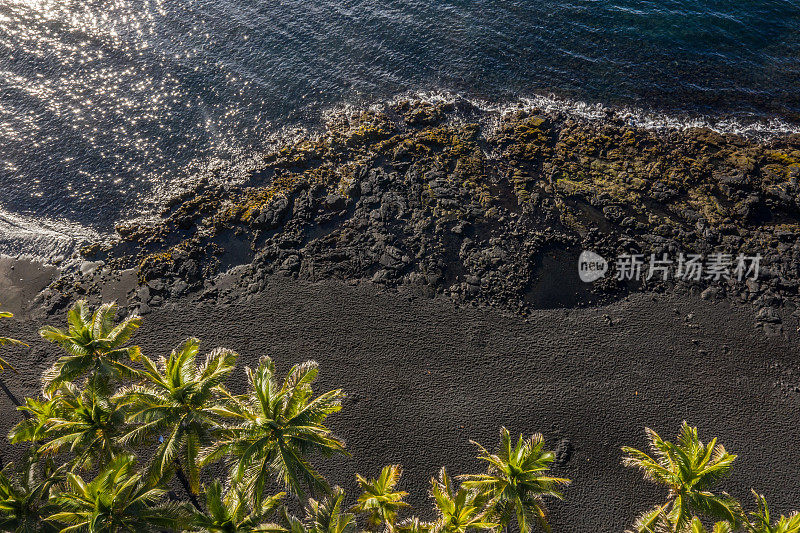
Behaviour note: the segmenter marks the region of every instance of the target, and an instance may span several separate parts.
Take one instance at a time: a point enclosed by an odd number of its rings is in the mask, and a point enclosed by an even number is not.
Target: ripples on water
[[[780,119],[791,124],[800,124],[800,5],[795,1],[487,1],[414,1],[116,0],[0,0],[0,234],[0,252],[13,229],[32,224],[31,217],[72,222],[107,232],[118,219],[151,209],[161,193],[191,170],[193,162],[240,153],[261,146],[268,131],[282,125],[316,120],[320,111],[343,102],[366,103],[413,91],[446,90],[497,103],[549,92],[566,98],[693,117],[732,118],[745,122]]]

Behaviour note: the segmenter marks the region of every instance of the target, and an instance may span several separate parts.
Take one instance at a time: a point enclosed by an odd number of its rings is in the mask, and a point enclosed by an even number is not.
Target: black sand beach
[[[164,354],[187,336],[199,336],[206,351],[217,346],[231,347],[241,354],[239,366],[254,365],[262,354],[273,355],[280,371],[311,357],[322,365],[317,391],[341,387],[349,394],[343,411],[331,419],[332,428],[346,440],[351,459],[316,459],[327,478],[355,494],[354,472],[374,476],[384,464],[402,463],[405,468],[401,489],[408,490],[415,512],[427,518],[431,513],[427,493],[430,478],[444,464],[453,475],[481,470],[470,438],[493,447],[501,424],[515,433],[542,432],[559,454],[555,473],[574,479],[564,501],[551,504],[553,531],[578,532],[623,531],[638,513],[664,497],[662,490],[641,480],[639,473],[620,466],[620,445],[645,446],[643,428],[648,425],[665,436],[673,436],[684,418],[701,428],[701,439],[716,436],[733,453],[739,454],[732,476],[720,486],[748,504],[750,487],[766,493],[775,512],[791,511],[800,497],[800,483],[797,476],[800,452],[795,444],[800,383],[794,318],[784,318],[786,336],[768,337],[755,327],[752,307],[704,300],[693,296],[636,294],[607,306],[587,309],[533,311],[527,320],[480,308],[455,307],[443,297],[411,299],[380,291],[376,284],[312,283],[274,277],[265,290],[230,305],[203,305],[184,297],[148,313],[136,340],[151,357]],[[37,393],[40,373],[59,353],[34,334],[41,318],[31,315],[7,321],[6,331],[31,343],[31,350],[16,353],[20,374],[2,376],[19,396]],[[6,432],[20,418],[4,400],[0,431]],[[229,383],[234,390],[242,387],[244,375],[240,367]],[[46,319],[51,323],[64,323],[64,313]]]
[[[625,0],[524,2],[222,1],[0,2],[0,226],[0,357],[18,369],[0,371],[0,531],[265,531],[287,533],[552,533],[690,533],[713,532],[800,533],[800,32],[800,0],[630,2]],[[499,441],[543,434],[493,458]],[[16,408],[28,399],[33,420],[15,428],[27,413]],[[395,467],[405,469],[394,494]],[[561,478],[571,479],[560,501]]]

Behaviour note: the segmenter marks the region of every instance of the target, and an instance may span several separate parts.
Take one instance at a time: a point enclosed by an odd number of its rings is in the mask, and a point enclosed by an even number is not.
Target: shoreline
[[[195,186],[195,181],[216,180],[223,185],[249,181],[248,177],[275,152],[324,135],[331,122],[355,114],[381,112],[405,101],[424,106],[471,107],[491,129],[509,115],[539,113],[554,117],[564,117],[591,125],[627,127],[667,136],[694,130],[704,130],[730,138],[740,137],[748,141],[765,144],[788,140],[800,135],[800,124],[792,124],[780,118],[759,117],[747,123],[733,116],[677,115],[642,108],[610,106],[601,103],[573,100],[553,94],[539,94],[496,103],[480,97],[469,97],[447,91],[417,91],[398,95],[379,102],[343,103],[319,112],[319,117],[312,123],[298,122],[278,128],[267,135],[264,142],[265,148],[245,154],[230,155],[228,159],[212,158],[205,162],[192,162],[193,170],[184,183],[176,183],[170,190],[157,192],[161,200],[148,199],[146,203],[163,207]],[[97,233],[96,229],[81,223],[48,219],[37,222],[36,218],[0,211],[0,226],[9,236],[0,241],[0,254],[25,256],[49,264],[66,262],[72,266],[82,247],[96,243],[115,242],[119,235]],[[160,214],[153,212],[118,221],[117,225],[140,224],[157,224]],[[12,236],[16,228],[20,235]]]
[[[767,329],[779,329],[776,311],[797,309],[800,280],[800,135],[762,143],[700,129],[657,133],[610,120],[601,124],[534,109],[504,117],[496,124],[470,102],[440,103],[397,101],[392,107],[331,117],[324,134],[299,139],[249,165],[245,180],[227,181],[229,168],[204,178],[170,200],[157,222],[120,224],[116,241],[83,246],[81,262],[64,272],[42,299],[48,309],[62,309],[74,295],[97,293],[114,273],[135,271],[139,309],[143,312],[189,292],[210,301],[221,297],[213,278],[237,266],[237,283],[251,293],[261,291],[268,278],[275,275],[310,280],[369,281],[397,291],[424,296],[443,295],[461,303],[487,305],[523,315],[536,308],[585,306],[616,299],[638,288],[608,277],[589,286],[577,280],[574,263],[582,249],[610,258],[633,254],[677,257],[680,253],[762,255],[761,278],[752,283],[718,281],[691,283],[675,280],[643,283],[641,289],[657,292],[702,292],[708,297],[754,302]]]

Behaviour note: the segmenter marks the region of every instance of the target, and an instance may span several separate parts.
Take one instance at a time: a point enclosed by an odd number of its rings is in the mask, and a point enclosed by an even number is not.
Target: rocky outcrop
[[[270,276],[322,279],[364,280],[415,295],[445,294],[460,302],[479,302],[523,313],[536,302],[535,287],[551,251],[591,249],[609,258],[622,253],[760,253],[763,257],[759,281],[702,281],[692,284],[705,298],[732,297],[770,307],[796,301],[800,273],[800,187],[800,137],[761,142],[701,129],[680,131],[648,130],[630,126],[610,115],[604,123],[531,110],[496,117],[463,102],[437,104],[403,101],[384,108],[334,117],[323,133],[297,140],[264,157],[245,182],[223,183],[210,176],[170,202],[158,225],[120,225],[118,242],[86,251],[89,261],[103,261],[111,269],[136,268],[141,289],[137,297],[149,306],[191,290],[210,298],[220,295],[213,276],[235,265],[248,265],[240,278],[247,291],[262,291]],[[604,278],[588,291],[599,299],[631,290],[632,284]],[[68,277],[54,286],[52,301],[87,282]],[[687,289],[687,283],[668,281],[641,285],[648,290]],[[774,324],[773,316],[764,311],[764,323]]]

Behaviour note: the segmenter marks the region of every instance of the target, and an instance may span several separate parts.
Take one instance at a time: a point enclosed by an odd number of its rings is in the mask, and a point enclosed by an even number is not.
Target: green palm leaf
[[[725,493],[715,493],[710,490],[718,481],[729,474],[731,466],[736,456],[728,453],[715,439],[706,444],[699,440],[698,429],[683,422],[676,442],[665,441],[654,431],[648,428],[646,432],[653,456],[632,447],[623,447],[624,457],[622,461],[623,465],[639,469],[647,480],[663,485],[669,489],[668,499],[665,504],[641,515],[634,525],[634,531],[647,533],[665,530],[677,533],[690,532],[703,525],[695,515],[717,519],[736,527],[741,520],[742,512],[739,503]]]
[[[362,492],[352,510],[367,515],[368,524],[375,531],[382,525],[390,532],[394,530],[399,511],[410,506],[404,500],[408,493],[404,491],[397,491],[396,487],[402,475],[402,467],[397,464],[383,467],[379,476],[374,479],[367,479],[357,473],[356,478]]]
[[[178,528],[188,523],[190,516],[186,508],[178,504],[162,502],[165,490],[148,485],[134,469],[135,459],[130,455],[120,455],[108,464],[93,480],[86,482],[80,475],[72,473],[66,475],[69,488],[55,497],[54,501],[59,510],[48,517],[49,521],[63,524],[62,533],[66,531],[158,531],[163,529]]]
[[[250,506],[249,500],[239,491],[231,489],[224,493],[220,482],[216,480],[206,488],[206,511],[198,510],[194,512],[191,523],[191,531],[206,533],[248,533],[256,531],[280,531],[284,529],[266,521],[280,506],[285,493],[280,493],[264,499],[260,506],[254,509]]]
[[[752,491],[758,510],[749,514],[749,519],[744,523],[746,530],[750,533],[800,533],[800,513],[794,512],[788,516],[782,515],[776,521],[771,521],[769,509],[766,499],[762,494]]]
[[[310,498],[306,510],[306,520],[309,533],[354,533],[356,528],[355,515],[343,511],[343,502],[345,494],[343,490],[339,487],[334,487],[330,495],[319,501]]]
[[[501,428],[499,450],[493,454],[477,443],[480,453],[479,458],[489,464],[486,474],[461,476],[465,488],[479,491],[488,497],[491,510],[501,526],[507,527],[512,518],[516,518],[517,525],[522,533],[528,533],[537,522],[544,531],[550,531],[544,497],[563,498],[560,488],[569,484],[570,480],[547,475],[555,456],[553,452],[546,450],[544,438],[538,433],[526,439],[521,435],[513,445],[507,428]]]
[[[117,440],[124,427],[124,412],[116,402],[93,391],[91,387],[81,391],[74,384],[65,383],[52,395],[47,394],[43,400],[27,398],[26,404],[19,408],[31,415],[11,429],[9,436],[12,443],[25,442],[32,442],[37,444],[37,454],[50,455],[68,451],[72,456],[68,463],[74,468],[86,468],[97,465],[102,467],[123,451]]]
[[[14,339],[6,337],[0,337],[0,347],[7,345],[12,345],[29,346],[21,341]],[[4,358],[0,357],[0,374],[4,371],[6,367],[10,368],[12,371],[16,372],[15,367]],[[9,312],[0,312],[0,318],[8,318],[13,317],[13,314]]]
[[[55,487],[64,480],[64,466],[54,470],[50,463],[35,455],[29,455],[19,471],[13,472],[13,465],[8,465],[0,474],[0,530],[22,533],[50,533],[58,530],[54,525],[46,521],[46,517],[56,510],[51,498]]]
[[[313,399],[312,384],[318,373],[316,362],[309,362],[293,367],[281,384],[276,380],[274,362],[268,357],[263,357],[257,369],[245,368],[249,386],[249,394],[234,396],[221,389],[225,397],[222,405],[212,409],[215,414],[228,418],[231,423],[221,433],[218,441],[204,449],[200,456],[201,466],[225,459],[230,465],[232,483],[258,502],[271,479],[275,479],[290,492],[303,496],[306,486],[315,492],[329,492],[329,485],[307,459],[310,454],[330,455],[336,453],[345,453],[343,442],[334,436],[324,424],[327,417],[341,409],[342,391],[334,390]]]
[[[486,493],[461,487],[456,491],[444,467],[440,470],[438,478],[431,478],[431,496],[434,500],[438,517],[432,528],[435,533],[464,533],[469,530],[495,529],[499,524],[486,519],[490,511],[486,506],[488,498]]]
[[[117,309],[116,303],[103,304],[92,314],[85,301],[77,301],[68,313],[68,327],[66,331],[50,326],[42,327],[39,332],[43,338],[60,346],[68,355],[61,357],[44,374],[45,392],[53,392],[64,383],[74,381],[84,376],[95,382],[95,388],[108,395],[110,380],[135,376],[136,371],[121,361],[125,359],[135,359],[139,353],[139,347],[123,347],[130,339],[141,323],[141,318],[134,316],[126,318],[118,325],[114,325]]]
[[[124,443],[141,443],[150,438],[159,437],[160,442],[151,461],[149,472],[150,480],[155,481],[171,474],[176,464],[187,476],[191,494],[199,493],[200,473],[199,455],[203,446],[209,446],[220,427],[219,410],[220,386],[234,368],[237,354],[229,350],[218,349],[209,353],[202,364],[198,364],[199,341],[191,337],[157,364],[140,353],[136,358],[145,367],[141,374],[143,382],[120,390],[114,398],[128,409],[127,421],[134,426],[119,440]]]

